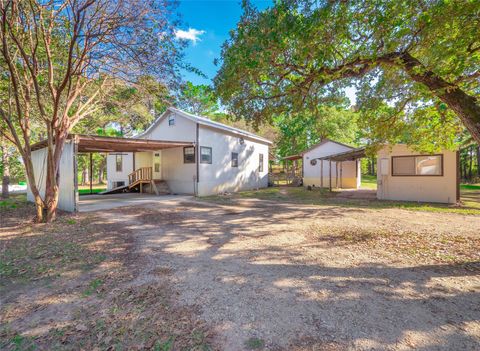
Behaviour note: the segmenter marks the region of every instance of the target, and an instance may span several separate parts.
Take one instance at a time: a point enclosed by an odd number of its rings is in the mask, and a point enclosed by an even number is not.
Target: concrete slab
[[[96,194],[92,195],[84,195],[79,197],[78,212],[87,212],[107,210],[120,207],[129,206],[133,206],[156,203],[164,205],[172,204],[172,205],[180,201],[194,200],[194,196],[184,195],[161,195],[159,196],[151,194],[129,193],[123,193],[119,194],[101,195]]]

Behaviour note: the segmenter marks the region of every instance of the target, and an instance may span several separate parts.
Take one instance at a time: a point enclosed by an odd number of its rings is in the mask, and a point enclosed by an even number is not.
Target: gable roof
[[[166,111],[155,120],[144,132],[140,133],[137,137],[141,137],[147,134],[163,119],[170,113],[178,114],[179,115],[201,125],[207,126],[211,128],[237,135],[253,139],[261,142],[266,143],[271,145],[273,143],[271,141],[250,132],[220,123],[212,120],[206,117],[192,114],[178,109],[173,107],[169,107]]]
[[[321,146],[327,143],[327,142],[331,142],[348,148],[352,150],[356,149],[355,148],[349,145],[342,143],[326,138],[324,138],[318,143],[314,145],[300,153],[295,155],[290,155],[283,158],[283,159],[292,160],[303,158],[304,155],[320,146]]]

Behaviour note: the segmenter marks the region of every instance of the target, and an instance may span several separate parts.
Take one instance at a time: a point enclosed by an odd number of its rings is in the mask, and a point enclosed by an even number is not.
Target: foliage
[[[213,88],[207,85],[195,85],[190,82],[186,82],[181,88],[181,90],[176,102],[178,107],[193,114],[209,116],[215,113],[220,109]]]
[[[261,13],[245,1],[243,16],[222,49],[222,65],[215,79],[215,87],[223,104],[233,113],[257,124],[272,120],[276,116],[294,111],[303,111],[327,102],[346,86],[356,84],[359,91],[358,109],[366,114],[368,123],[372,122],[371,137],[375,142],[394,141],[409,135],[408,142],[415,143],[419,138],[428,139],[433,135],[442,146],[451,147],[455,135],[459,130],[459,120],[467,128],[475,140],[480,141],[480,106],[478,102],[480,67],[480,38],[478,34],[480,23],[480,2],[459,0],[385,1],[319,1],[309,0],[281,1]],[[370,111],[372,106],[382,106],[379,111]]]
[[[183,43],[176,40],[174,33],[177,22],[172,14],[175,4],[166,1],[154,2],[141,2],[130,0],[117,2],[106,0],[93,1],[85,0],[43,2],[34,0],[27,2],[1,2],[0,7],[0,34],[1,48],[0,65],[3,73],[0,80],[0,132],[16,146],[23,159],[37,209],[36,219],[54,220],[58,201],[58,186],[60,157],[68,135],[81,120],[109,107],[102,104],[111,93],[119,95],[117,101],[129,99],[129,121],[134,128],[144,120],[149,113],[143,106],[132,102],[136,96],[134,82],[141,86],[158,86],[157,82],[162,81],[164,85],[175,83],[182,54]],[[37,187],[33,167],[30,144],[42,133],[47,141],[47,161],[45,195],[41,195]],[[156,77],[153,81],[144,76]]]
[[[277,153],[282,157],[294,154],[301,152],[324,139],[328,138],[348,144],[355,145],[357,136],[357,114],[352,111],[341,108],[326,106],[318,108],[314,114],[307,110],[299,113],[283,114],[273,120],[279,131],[279,135],[277,139]]]

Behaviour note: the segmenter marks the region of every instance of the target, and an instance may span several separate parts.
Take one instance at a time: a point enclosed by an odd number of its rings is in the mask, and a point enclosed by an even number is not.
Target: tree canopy
[[[222,65],[215,79],[215,86],[223,104],[233,113],[257,123],[271,121],[277,115],[310,109],[348,85],[357,84],[359,98],[357,109],[369,115],[374,139],[383,143],[382,138],[393,138],[405,133],[405,127],[422,127],[427,135],[433,135],[444,126],[453,133],[458,131],[459,120],[476,141],[480,143],[480,104],[478,99],[480,90],[480,1],[453,0],[317,1],[310,0],[280,1],[261,13],[245,1],[243,16],[222,49]],[[379,127],[386,121],[392,126],[383,136]],[[380,105],[383,114],[372,118],[372,114]],[[445,144],[451,143],[451,134]]]

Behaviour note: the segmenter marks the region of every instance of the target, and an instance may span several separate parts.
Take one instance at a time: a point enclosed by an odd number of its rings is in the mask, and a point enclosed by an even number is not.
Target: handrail
[[[141,167],[128,175],[129,180],[129,184],[132,184],[136,182],[141,180],[144,181],[148,181],[152,180],[152,167]]]

